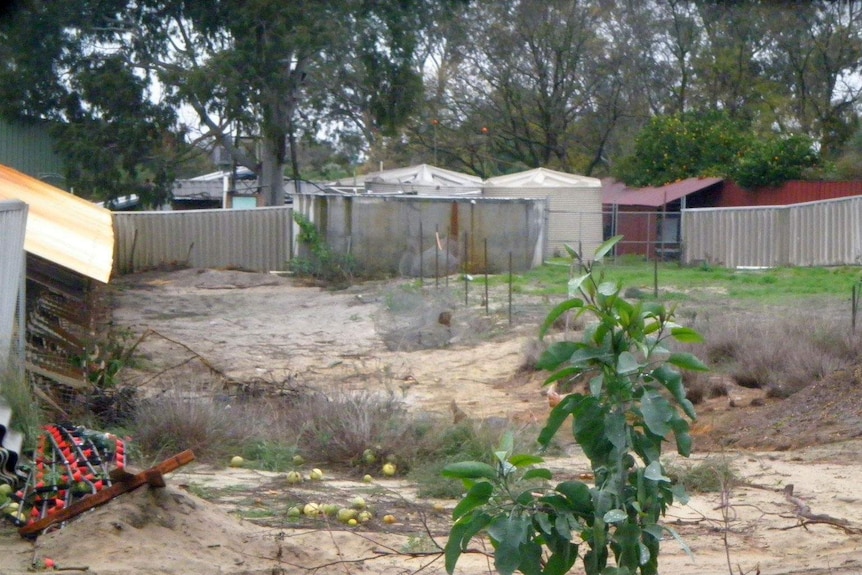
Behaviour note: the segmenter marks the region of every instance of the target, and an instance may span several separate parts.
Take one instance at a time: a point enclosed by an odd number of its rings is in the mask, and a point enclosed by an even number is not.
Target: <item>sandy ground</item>
[[[492,316],[484,318],[482,294],[471,293],[467,310],[452,297],[410,297],[386,284],[368,284],[338,293],[297,285],[289,279],[233,271],[186,270],[143,274],[121,280],[116,291],[114,322],[140,336],[139,355],[145,360],[131,377],[155,392],[175,386],[201,387],[216,374],[222,393],[240,393],[259,387],[339,385],[398,393],[413,411],[447,412],[453,399],[474,420],[497,417],[518,421],[542,421],[549,409],[537,379],[519,372],[541,316],[534,308],[520,302],[510,327],[503,296],[490,305]],[[21,540],[10,527],[0,533],[0,575],[24,574],[48,556],[67,570],[99,574],[388,573],[444,573],[436,544],[444,545],[453,501],[417,500],[411,485],[402,479],[381,480],[369,485],[334,473],[322,482],[288,486],[283,475],[240,469],[216,469],[195,463],[169,475],[167,489],[140,489],[31,542]],[[859,483],[861,439],[796,448],[788,442],[780,451],[717,448],[743,418],[757,418],[757,408],[728,408],[748,403],[754,391],[732,387],[730,397],[714,398],[701,406],[700,443],[714,450],[696,449],[695,459],[724,458],[735,467],[742,482],[726,492],[701,495],[671,509],[666,519],[692,550],[692,558],[670,537],[664,542],[660,562],[663,573],[859,574],[862,570],[862,499]],[[367,499],[377,517],[356,529],[315,519],[293,522],[273,510],[300,501],[347,500],[358,493]],[[822,523],[801,524],[784,492],[788,484],[813,513],[843,520],[841,525]],[[573,446],[568,456],[549,461],[559,480],[589,471],[588,463]],[[488,557],[471,552],[458,563],[458,574],[490,573]],[[255,508],[269,512],[265,521],[248,519]],[[387,526],[378,519],[389,512],[399,520]],[[763,435],[762,428],[748,425],[752,435]],[[783,409],[777,403],[761,409]],[[862,394],[853,386],[846,393]]]

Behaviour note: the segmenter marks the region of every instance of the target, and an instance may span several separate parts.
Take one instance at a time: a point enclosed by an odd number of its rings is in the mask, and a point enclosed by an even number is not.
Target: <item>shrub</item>
[[[707,341],[705,355],[709,364],[724,371],[743,387],[764,389],[770,397],[787,397],[835,370],[856,363],[862,355],[862,343],[859,338],[834,329],[834,319],[821,314],[814,315],[801,313],[783,316],[773,316],[768,311],[764,314],[742,324],[737,321],[729,322],[721,319],[704,321],[699,327]],[[780,341],[780,353],[775,352]]]
[[[12,410],[12,427],[24,434],[24,449],[35,449],[42,424],[42,413],[33,395],[30,384],[25,376],[10,366],[5,372],[0,369],[0,394]]]
[[[187,449],[194,450],[197,459],[211,462],[224,459],[239,452],[243,443],[253,436],[254,430],[249,428],[240,410],[211,398],[184,395],[177,392],[166,394],[160,397],[141,401],[137,407],[134,420],[129,429],[135,443],[145,456],[157,460]]]
[[[358,266],[354,257],[350,254],[340,254],[333,251],[326,243],[313,223],[302,214],[295,212],[293,216],[294,220],[300,228],[300,232],[297,238],[298,242],[307,249],[307,255],[291,259],[288,265],[289,269],[299,276],[308,276],[324,282],[339,287],[351,284],[357,274]]]

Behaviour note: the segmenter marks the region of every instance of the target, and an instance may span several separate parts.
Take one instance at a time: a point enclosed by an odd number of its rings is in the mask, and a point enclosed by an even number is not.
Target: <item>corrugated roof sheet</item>
[[[484,182],[486,187],[527,187],[534,188],[538,187],[549,188],[572,188],[577,187],[598,188],[602,185],[599,179],[541,168],[490,178]]]
[[[86,276],[106,283],[109,281],[113,265],[114,237],[111,211],[5,166],[0,165],[0,200],[20,200],[29,205],[24,247],[26,251]]]
[[[626,187],[624,183],[613,180],[603,181],[602,196],[602,203],[606,205],[620,205],[658,207],[704,189],[708,188],[723,181],[721,178],[690,178],[660,187],[632,188]]]

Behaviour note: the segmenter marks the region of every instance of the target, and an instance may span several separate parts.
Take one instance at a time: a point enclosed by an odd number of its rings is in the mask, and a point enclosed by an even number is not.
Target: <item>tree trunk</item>
[[[259,179],[266,206],[283,206],[285,202],[285,194],[283,182],[283,154],[284,144],[276,141],[269,137],[264,137],[262,142],[261,151]]]

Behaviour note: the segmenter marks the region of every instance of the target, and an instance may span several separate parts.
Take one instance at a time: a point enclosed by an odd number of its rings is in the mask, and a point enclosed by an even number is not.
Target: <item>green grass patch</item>
[[[659,263],[657,267],[651,262],[624,260],[596,265],[595,269],[604,279],[640,290],[647,297],[652,297],[657,281],[660,299],[686,299],[689,294],[701,291],[726,295],[732,299],[749,300],[767,303],[780,303],[790,299],[815,295],[849,297],[854,284],[862,281],[862,271],[859,267],[845,266],[830,268],[813,268],[791,267],[760,270],[739,270],[706,266],[696,267],[683,267],[676,263]],[[517,293],[540,295],[566,295],[570,269],[566,259],[554,260],[513,278]],[[505,274],[493,277],[492,284],[504,284],[509,280]]]

